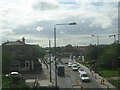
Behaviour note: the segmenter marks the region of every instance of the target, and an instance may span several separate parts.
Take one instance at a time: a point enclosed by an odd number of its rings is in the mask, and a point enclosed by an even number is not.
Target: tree
[[[15,57],[13,52],[7,51],[3,51],[2,54],[2,69],[3,73],[9,72],[9,71],[11,67],[11,65]]]
[[[64,51],[65,52],[70,52],[68,53],[74,52],[74,47],[71,45],[69,44],[65,46]]]
[[[97,60],[98,56],[98,47],[95,45],[90,45],[90,46],[86,48],[85,55],[85,57],[87,61],[92,60]]]
[[[118,66],[117,65],[118,61],[117,63],[118,57],[118,52],[119,54],[118,49],[118,44],[117,43],[113,43],[115,44],[111,44],[108,48],[107,47],[101,55],[100,58],[101,67],[103,68],[110,69],[114,69],[112,68],[117,69]]]
[[[46,53],[45,49],[42,48],[38,46],[33,46],[33,51],[34,57],[39,58],[43,58],[44,57]]]

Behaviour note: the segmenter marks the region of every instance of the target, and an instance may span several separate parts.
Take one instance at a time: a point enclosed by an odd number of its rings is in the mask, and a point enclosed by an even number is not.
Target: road
[[[95,80],[95,79],[87,69],[84,71],[88,72],[88,76],[90,77],[90,82],[82,82],[80,79],[78,71],[72,71],[72,69],[71,68],[66,65],[68,64],[64,64],[65,66],[65,76],[64,77],[58,76],[56,77],[58,77],[57,80],[58,78],[57,82],[59,83],[57,83],[60,88],[72,88],[73,85],[76,85],[76,80],[79,80],[79,83],[85,88],[100,88],[100,87],[96,81]],[[55,81],[55,72],[54,74],[55,70],[55,66],[53,62],[52,64],[52,80]],[[62,59],[62,62],[65,63],[67,61],[69,61],[67,58],[66,59]],[[60,64],[62,63],[57,63]]]

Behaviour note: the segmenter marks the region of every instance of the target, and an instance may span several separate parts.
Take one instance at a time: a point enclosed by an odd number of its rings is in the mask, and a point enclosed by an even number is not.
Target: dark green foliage
[[[111,69],[117,69],[118,67],[118,61],[117,63],[118,59],[118,44],[117,43],[113,43],[115,44],[111,44],[108,48],[106,48],[102,54],[101,53],[100,60],[101,66],[102,68]]]
[[[74,47],[73,46],[69,44],[70,45],[66,45],[64,49],[64,52],[70,52],[68,53],[73,52],[74,52]]]
[[[100,65],[101,70],[102,68],[107,69],[117,69],[118,67],[118,56],[120,56],[120,52],[118,50],[118,43],[114,43],[110,45],[99,45],[99,54],[98,51],[98,46],[94,45],[90,45],[88,48],[87,46],[85,54],[86,61],[87,61],[91,62],[89,63],[95,66],[93,67],[98,67],[98,63],[97,65],[98,61],[98,57],[99,55]],[[90,61],[94,60],[94,64]]]
[[[38,46],[33,46],[33,52],[32,52],[34,56],[34,57],[39,58],[43,58],[44,57],[46,53],[45,49],[42,48]]]
[[[86,48],[86,50],[85,54],[86,60],[97,60],[98,56],[98,47],[95,45],[90,45],[90,46]]]
[[[15,58],[15,56],[13,52],[7,51],[3,51],[2,54],[2,71],[7,72],[9,72],[10,67],[11,69],[11,64],[12,62]]]
[[[2,78],[2,86],[3,90],[5,88],[19,88],[17,89],[22,88],[29,88],[25,83],[25,79],[21,77],[16,77],[18,76],[14,77],[16,76],[6,76],[8,77],[4,76]]]
[[[118,71],[116,70],[112,71],[114,70],[102,70],[101,72],[103,77],[117,77],[118,75]]]

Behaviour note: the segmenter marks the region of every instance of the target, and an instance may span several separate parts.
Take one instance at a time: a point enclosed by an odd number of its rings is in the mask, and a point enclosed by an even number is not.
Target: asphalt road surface
[[[64,64],[65,68],[65,76],[61,77],[63,76],[57,76],[57,85],[61,88],[72,88],[74,84],[75,86],[76,84],[76,80],[79,80],[79,84],[84,88],[100,88],[100,87],[97,82],[96,82],[94,77],[89,73],[88,74],[89,78],[90,76],[90,82],[82,82],[80,79],[80,77],[78,71],[74,71],[70,68],[72,67],[68,67],[68,64]],[[52,67],[52,79],[54,83],[55,81],[55,72],[54,74],[55,70],[55,67],[54,62],[50,65],[52,65],[51,69]],[[65,59],[60,60],[64,63],[69,61],[69,59],[67,58]],[[63,64],[59,62],[58,64],[61,65]],[[86,70],[85,70],[86,72],[88,71]]]

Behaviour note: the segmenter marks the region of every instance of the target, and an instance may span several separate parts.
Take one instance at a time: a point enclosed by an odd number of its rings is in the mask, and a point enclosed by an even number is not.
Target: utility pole
[[[98,71],[100,74],[100,64],[99,53],[100,52],[99,47],[99,36],[97,36],[97,40],[98,46]]]
[[[97,49],[98,53],[97,51],[98,55],[98,59],[97,62],[98,68],[97,69],[99,70],[97,70],[100,74],[100,57],[99,59],[100,56],[99,55],[100,51],[99,46],[100,48],[99,43],[99,34],[98,36],[94,35],[90,35],[92,36],[96,36],[97,38],[97,45],[98,51]]]
[[[49,56],[50,68],[50,82],[52,82],[51,69],[51,41],[49,39]]]
[[[57,89],[57,69],[56,56],[56,24],[54,27],[54,54],[55,60],[54,58],[55,62],[55,85]]]

